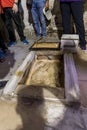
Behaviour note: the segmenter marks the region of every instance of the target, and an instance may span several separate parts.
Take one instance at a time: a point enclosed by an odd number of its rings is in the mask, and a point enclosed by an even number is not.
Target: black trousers
[[[84,27],[83,14],[83,2],[60,2],[60,5],[62,17],[62,21],[64,30],[64,34],[70,34],[71,32],[71,15],[72,15],[76,28],[77,34],[79,34],[80,41],[80,45],[83,46],[85,46],[86,43],[85,38],[85,31]]]
[[[6,47],[4,40],[2,36],[2,33],[0,31],[0,47],[2,50],[7,49],[7,45]]]
[[[14,28],[12,21],[13,20],[16,26],[17,30],[18,33],[21,41],[25,39],[24,33],[23,32],[23,28],[21,22],[21,20],[19,12],[18,13],[14,13],[12,9],[13,8],[4,8],[5,21],[6,25],[9,35],[9,37],[10,41],[14,41],[15,43],[16,40]]]
[[[3,21],[1,17],[1,14],[0,16],[0,48],[5,49],[7,49],[7,45],[5,43],[9,42],[8,34],[5,26]]]

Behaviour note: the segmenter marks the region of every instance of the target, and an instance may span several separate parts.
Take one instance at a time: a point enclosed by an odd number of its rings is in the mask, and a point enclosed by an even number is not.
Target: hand
[[[47,0],[45,5],[45,9],[49,9],[49,0]]]
[[[0,7],[0,15],[2,13],[2,9]]]
[[[18,11],[18,5],[14,3],[13,8],[12,9],[14,13],[17,13]]]
[[[0,14],[4,13],[3,12],[3,9],[1,5],[0,6]]]

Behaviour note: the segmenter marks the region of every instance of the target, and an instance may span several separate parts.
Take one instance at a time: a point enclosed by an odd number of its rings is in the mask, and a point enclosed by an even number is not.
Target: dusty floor
[[[0,81],[3,81],[1,80],[5,81],[10,79],[12,75],[17,69],[23,61],[28,54],[29,52],[29,48],[30,46],[33,42],[33,40],[30,40],[30,44],[28,45],[24,45],[22,42],[18,41],[15,46],[9,47],[9,49],[8,47],[9,51],[6,56],[5,58],[5,62],[1,63],[0,64]]]
[[[81,102],[83,106],[87,107],[87,52],[85,53],[80,50],[78,50],[78,52],[76,56],[75,57],[76,70],[77,70],[79,84],[81,96]]]
[[[74,106],[76,105],[70,107],[64,106],[64,105],[61,101],[57,103],[55,102],[46,102],[35,100],[30,101],[29,99],[20,99],[20,98],[16,100],[18,101],[0,101],[0,130],[87,130],[87,109],[85,109],[79,106]]]
[[[45,102],[38,100],[20,97],[21,96],[18,96],[12,99],[3,99],[1,96],[0,103],[0,130],[87,130],[87,108],[83,107],[78,104],[75,104],[70,106],[66,106],[62,100],[56,101],[58,102],[50,101],[45,101]],[[18,67],[29,52],[29,46],[22,45],[20,41],[19,41],[15,47],[9,48],[10,52],[7,56],[5,63],[0,64],[0,81],[8,81],[12,75]],[[85,75],[80,75],[80,72],[81,68],[77,67],[78,69],[79,80],[81,81],[80,87],[81,85],[81,90],[83,89],[82,86],[85,88],[83,94],[82,92],[82,97],[84,96],[84,92],[86,96],[86,87],[87,85],[84,86],[84,84],[86,84],[86,74],[87,74],[83,68]],[[83,62],[86,62],[82,65],[83,67],[85,63],[85,67],[87,66],[86,61]],[[83,53],[83,57],[85,56],[85,60],[87,56],[85,55]],[[84,58],[81,58],[81,63],[83,63],[82,60]],[[3,89],[3,87],[1,87],[1,93]],[[86,103],[85,99],[87,98],[84,98],[85,103]],[[30,44],[32,44],[32,39]],[[84,83],[81,82],[85,81]],[[77,66],[79,65],[78,63]]]

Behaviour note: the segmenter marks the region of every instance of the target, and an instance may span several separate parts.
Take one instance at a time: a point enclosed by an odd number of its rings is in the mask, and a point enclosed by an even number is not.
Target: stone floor
[[[25,98],[18,96],[17,97],[9,99],[3,99],[3,97],[0,98],[0,130],[87,130],[87,109],[83,107],[78,104],[75,104],[70,106],[63,104],[65,103],[61,101],[63,100],[55,101],[45,101],[33,99]],[[14,47],[9,48],[9,53],[6,57],[6,61],[4,63],[0,63],[0,81],[8,81],[16,70],[20,65],[23,61],[29,52],[29,47],[32,43],[33,45],[33,40],[30,40],[30,44],[28,45],[23,45],[19,40],[17,43]],[[2,94],[3,87],[2,85],[1,88],[1,92]]]
[[[11,100],[0,100],[0,130],[87,130],[87,109],[84,108],[78,105],[70,106],[65,106],[61,101],[59,102],[51,102],[45,101],[45,102],[37,100],[33,100],[20,98],[17,98],[17,100],[9,101]]]

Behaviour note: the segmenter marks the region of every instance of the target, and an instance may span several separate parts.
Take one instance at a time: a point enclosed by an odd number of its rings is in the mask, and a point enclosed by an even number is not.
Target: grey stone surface
[[[33,41],[31,39],[30,42],[28,45],[24,45],[22,42],[18,41],[16,42],[18,43],[14,44],[16,45],[8,48],[9,50],[8,54],[5,56],[5,62],[1,63],[0,64],[0,81],[3,81],[1,80],[5,81],[9,80],[12,75],[17,69],[23,61],[28,54],[29,52],[29,48]]]

